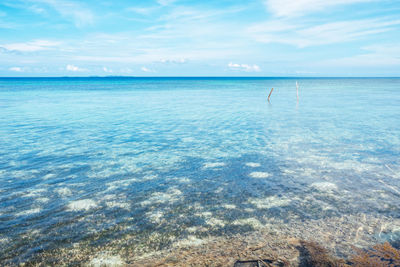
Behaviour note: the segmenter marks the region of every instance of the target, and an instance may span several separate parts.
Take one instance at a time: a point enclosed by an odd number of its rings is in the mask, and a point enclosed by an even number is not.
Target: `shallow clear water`
[[[376,218],[378,230],[368,233],[378,241],[400,239],[400,79],[393,78],[365,79],[297,79],[300,86],[300,101],[296,101],[295,79],[273,78],[266,79],[238,78],[67,78],[43,79],[0,79],[0,263],[18,263],[51,249],[72,247],[77,244],[89,247],[101,246],[113,248],[128,247],[138,255],[171,246],[183,240],[197,241],[206,236],[224,236],[294,223],[345,217],[356,214]],[[380,220],[390,221],[383,232]],[[269,104],[267,98],[271,87],[275,88]]]

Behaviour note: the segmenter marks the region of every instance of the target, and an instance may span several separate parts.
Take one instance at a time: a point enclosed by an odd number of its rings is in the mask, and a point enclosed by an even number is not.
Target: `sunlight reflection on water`
[[[299,80],[301,96],[296,108],[295,79],[202,79],[198,80],[162,79],[118,79],[85,81],[64,80],[24,81],[2,79],[0,83],[1,112],[0,123],[0,262],[19,262],[48,249],[61,248],[73,244],[85,247],[129,248],[137,254],[154,251],[177,244],[196,243],[209,236],[226,236],[268,228],[305,238],[327,233],[348,237],[331,242],[333,246],[351,241],[364,246],[377,241],[400,238],[399,204],[400,200],[400,123],[400,91],[398,79],[303,79]],[[276,88],[269,105],[266,101],[267,89]],[[350,238],[361,227],[354,240]]]

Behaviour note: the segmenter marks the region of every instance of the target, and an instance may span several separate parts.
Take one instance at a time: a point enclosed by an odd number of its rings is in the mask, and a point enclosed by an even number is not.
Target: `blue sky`
[[[400,76],[400,1],[394,0],[271,0],[237,1],[230,0],[212,1],[159,0],[151,1],[139,1],[117,0],[112,1],[32,0],[0,0],[0,76],[102,76],[115,75],[138,76]]]

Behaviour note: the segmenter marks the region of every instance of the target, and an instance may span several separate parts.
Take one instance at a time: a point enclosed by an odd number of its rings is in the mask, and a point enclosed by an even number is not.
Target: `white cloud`
[[[175,0],[157,0],[157,3],[162,6],[167,6],[172,4],[177,1]]]
[[[11,71],[17,72],[21,72],[24,70],[20,67],[12,67],[8,69]]]
[[[87,25],[93,24],[94,20],[94,16],[91,10],[76,2],[69,1],[55,0],[32,0],[32,2],[40,4],[40,3],[45,4],[51,7],[55,10],[65,18],[73,21],[77,27],[81,27]]]
[[[187,63],[187,59],[183,58],[179,58],[181,59],[161,59],[160,62],[162,63],[166,63],[181,64]]]
[[[339,47],[327,46],[323,50],[314,49],[322,59],[314,58],[308,59],[310,49],[295,49],[299,47],[308,47],[361,40],[363,44],[370,44],[375,36],[382,36],[381,40],[391,41],[390,35],[395,36],[400,23],[398,18],[384,17],[372,19],[358,19],[343,21],[338,20],[338,16],[323,16],[291,17],[293,13],[306,14],[307,10],[303,10],[292,0],[294,7],[285,15],[282,10],[274,9],[275,17],[266,21],[240,21],[231,19],[242,10],[237,6],[220,9],[207,5],[193,6],[173,5],[167,8],[155,4],[148,7],[156,10],[151,16],[163,12],[152,21],[141,18],[144,23],[137,27],[127,27],[115,33],[99,33],[98,28],[83,32],[74,39],[66,39],[60,44],[49,41],[39,40],[15,41],[18,39],[8,39],[6,44],[0,43],[2,62],[3,66],[21,66],[25,72],[33,72],[33,66],[47,65],[50,74],[59,66],[65,73],[76,74],[86,74],[82,68],[88,66],[99,66],[90,68],[87,73],[106,76],[111,71],[116,74],[127,73],[150,75],[154,72],[162,74],[176,73],[177,70],[193,74],[214,73],[222,74],[228,71],[245,74],[258,74],[261,70],[271,72],[271,69],[277,72],[313,71],[311,64],[333,57],[348,56],[343,62],[356,66],[356,62],[373,62],[377,57],[377,52],[362,50],[356,58],[354,55],[361,42],[350,43],[347,50],[344,45]],[[55,14],[53,8],[43,3],[56,1],[38,0],[23,0],[45,10],[48,16]],[[313,0],[317,7],[308,7],[313,10],[335,6],[331,0],[324,2]],[[385,55],[386,63],[394,65],[398,60],[394,51],[392,55]],[[144,6],[130,9],[138,13],[146,14],[152,11]],[[140,17],[133,13],[126,18],[128,6],[121,15],[126,21]],[[30,53],[28,57],[23,53],[6,53],[11,50],[22,52],[46,51],[42,53]],[[288,44],[283,46],[265,45],[265,43]],[[117,12],[110,11],[114,15],[104,14],[116,19]],[[329,53],[321,54],[326,50],[335,51],[334,55]],[[244,15],[253,10],[253,6],[239,16]],[[379,11],[372,13],[377,16],[384,13]],[[384,61],[380,60],[379,66],[384,66]],[[287,4],[288,0],[282,0],[282,5]],[[275,64],[260,64],[267,61]],[[121,70],[126,66],[133,69]],[[66,70],[67,63],[72,64]],[[345,5],[343,0],[337,2]],[[74,3],[85,3],[74,0]],[[73,20],[72,14],[68,19]],[[61,0],[62,4],[68,0]],[[388,34],[376,34],[384,32]],[[176,65],[188,63],[181,66]]]
[[[14,29],[18,27],[18,25],[14,23],[6,22],[2,22],[0,19],[0,29]]]
[[[47,13],[45,9],[37,6],[38,5],[31,5],[33,6],[29,6],[27,9],[37,14],[45,14]]]
[[[400,44],[380,44],[378,45],[374,45],[362,47],[363,53],[361,54],[348,57],[334,59],[321,62],[324,65],[346,67],[381,67],[396,66],[400,66],[400,48]]]
[[[103,71],[108,73],[112,73],[113,71],[113,70],[106,67],[103,67]]]
[[[245,64],[229,63],[228,66],[230,69],[239,71],[252,72],[257,72],[261,71],[260,67],[259,66],[254,64],[254,65]]]
[[[66,67],[66,69],[67,71],[78,72],[86,71],[86,69],[81,68],[71,64],[68,64]]]
[[[66,55],[66,59],[58,59],[77,64],[87,64],[94,61],[99,66],[98,71],[102,71],[102,66],[115,66],[114,73],[118,72],[117,63],[140,69],[141,66],[153,67],[148,64],[160,63],[169,64],[185,64],[189,60],[195,62],[213,60],[223,60],[228,63],[230,59],[240,60],[237,55],[244,57],[251,52],[244,52],[242,47],[249,42],[242,37],[244,25],[234,26],[227,22],[220,21],[220,16],[231,13],[239,9],[218,10],[214,9],[181,9],[175,15],[176,7],[169,12],[163,12],[166,16],[171,14],[171,19],[155,22],[154,26],[141,30],[134,30],[125,32],[101,34],[97,33],[88,34],[83,40],[76,40],[64,41],[62,52],[67,51],[62,56]],[[188,14],[183,17],[178,14]]]
[[[46,50],[53,49],[57,46],[60,45],[60,42],[57,42],[45,40],[37,40],[33,41],[24,43],[15,43],[0,45],[0,48],[3,48],[9,51],[24,52],[33,52]]]
[[[273,21],[269,21],[251,26],[248,31],[257,41],[265,43],[281,43],[300,47],[304,47],[337,43],[346,42],[356,40],[366,36],[389,31],[393,29],[394,26],[400,25],[400,20],[387,19],[369,19],[346,21],[341,21],[322,24],[314,26],[307,26],[299,22],[292,22],[283,20]]]
[[[372,0],[266,0],[265,3],[269,11],[276,16],[283,17],[297,17],[302,16],[306,14],[314,12],[319,11],[339,5],[346,5],[364,2],[369,2]]]
[[[155,72],[150,69],[144,66],[140,68],[142,69],[141,70],[144,72]]]
[[[173,22],[178,23],[184,22],[189,23],[197,23],[201,20],[204,22],[209,22],[215,19],[219,19],[225,15],[236,13],[245,10],[245,7],[239,6],[235,7],[231,7],[223,9],[202,9],[185,6],[177,6],[179,7],[172,8],[171,11],[160,17],[159,21],[166,21],[168,26],[172,26]]]
[[[152,13],[160,7],[131,7],[126,9],[129,11],[131,11],[138,14],[143,15],[148,15]]]

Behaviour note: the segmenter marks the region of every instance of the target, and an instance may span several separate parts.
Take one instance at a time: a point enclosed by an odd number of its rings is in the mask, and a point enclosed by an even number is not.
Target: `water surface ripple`
[[[393,78],[365,79],[297,79],[300,85],[300,102],[296,101],[295,79],[273,78],[74,78],[9,79],[0,78],[0,263],[17,264],[45,254],[50,255],[75,248],[102,248],[91,252],[108,249],[126,258],[174,246],[178,243],[191,244],[211,236],[224,236],[268,229],[303,238],[320,238],[322,233],[344,238],[326,241],[334,248],[352,244],[366,246],[387,240],[400,240],[400,79]],[[275,89],[268,104],[267,97],[271,87]]]

